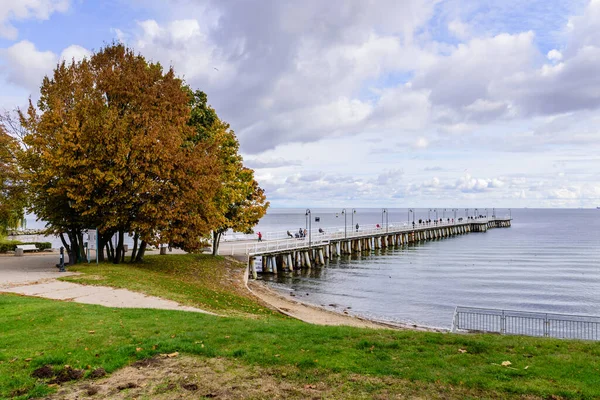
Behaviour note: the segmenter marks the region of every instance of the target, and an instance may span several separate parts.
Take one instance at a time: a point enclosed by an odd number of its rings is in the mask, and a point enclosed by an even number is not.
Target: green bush
[[[9,251],[14,251],[17,245],[23,244],[22,242],[15,240],[3,240],[5,241],[0,241],[0,253],[5,253]]]
[[[20,241],[14,240],[6,240],[4,241],[0,241],[0,253],[6,253],[9,251],[15,251],[16,245],[30,244],[34,244],[39,251],[44,251],[42,250],[50,249],[53,245],[49,242],[29,242],[25,243]]]
[[[35,245],[39,251],[41,251],[52,248],[52,244],[49,242],[37,242],[33,243],[26,243],[29,244],[35,244]]]

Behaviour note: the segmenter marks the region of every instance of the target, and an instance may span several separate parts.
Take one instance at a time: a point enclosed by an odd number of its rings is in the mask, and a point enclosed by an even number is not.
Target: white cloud
[[[60,60],[68,63],[72,61],[79,62],[85,58],[89,58],[92,53],[87,49],[81,46],[77,45],[71,45],[63,50],[60,56]]]
[[[562,53],[554,48],[547,53],[547,56],[548,60],[555,62],[560,61],[563,59]]]
[[[453,187],[463,192],[483,192],[489,190],[489,189],[500,188],[504,186],[504,182],[498,178],[490,179],[474,178],[468,174],[456,181]]]
[[[34,44],[26,40],[23,40],[5,49],[0,49],[0,57],[5,63],[0,69],[5,75],[8,82],[27,89],[36,95],[45,75],[50,75],[59,61],[64,60],[68,62],[72,60],[79,61],[85,57],[89,57],[92,53],[81,46],[75,45],[69,46],[62,51],[60,57],[51,51],[44,51],[38,50]]]
[[[448,25],[448,29],[450,33],[451,33],[459,39],[464,39],[468,38],[470,33],[468,25],[464,23],[457,19],[451,21]]]
[[[67,11],[70,5],[70,0],[2,0],[0,3],[0,36],[12,40],[16,39],[18,35],[18,31],[10,22],[30,19],[47,20],[53,12],[63,12]]]
[[[33,43],[25,40],[15,44],[8,48],[1,50],[0,55],[5,62],[3,69],[9,82],[19,85],[34,91],[41,85],[42,79],[45,75],[51,72],[53,67],[55,67],[57,62],[57,57],[52,51],[38,51]]]

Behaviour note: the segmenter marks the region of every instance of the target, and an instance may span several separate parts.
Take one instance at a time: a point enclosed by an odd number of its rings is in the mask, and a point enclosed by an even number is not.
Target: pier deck
[[[489,228],[506,227],[511,227],[511,218],[477,218],[451,222],[446,221],[437,223],[405,224],[398,226],[384,226],[361,229],[342,230],[326,229],[321,233],[313,231],[304,237],[275,240],[253,241],[241,241],[225,242],[220,246],[219,255],[246,256],[248,260],[249,272],[256,278],[255,261],[260,258],[263,273],[276,273],[283,270],[293,270],[303,268],[310,268],[314,265],[324,265],[326,260],[336,257],[383,248],[404,245],[420,241],[438,239],[473,232],[486,232]]]

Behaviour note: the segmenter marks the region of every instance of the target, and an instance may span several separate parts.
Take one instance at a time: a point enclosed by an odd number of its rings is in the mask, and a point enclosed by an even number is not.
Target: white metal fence
[[[462,307],[456,307],[451,331],[484,332],[490,332],[511,335],[518,335],[575,339],[600,341],[600,317],[563,314],[530,312],[520,311]]]

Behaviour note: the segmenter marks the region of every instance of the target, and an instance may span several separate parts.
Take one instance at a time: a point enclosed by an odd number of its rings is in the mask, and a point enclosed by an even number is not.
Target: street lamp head
[[[307,216],[311,214],[311,210],[310,209],[306,209],[305,216]]]

